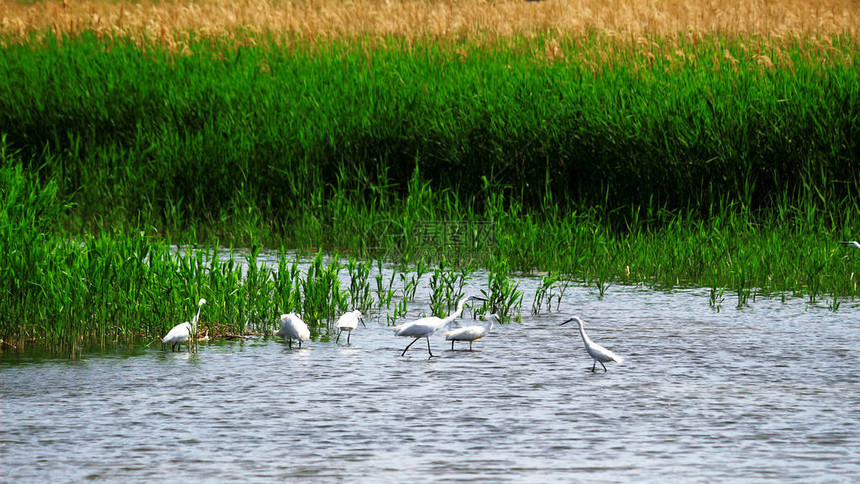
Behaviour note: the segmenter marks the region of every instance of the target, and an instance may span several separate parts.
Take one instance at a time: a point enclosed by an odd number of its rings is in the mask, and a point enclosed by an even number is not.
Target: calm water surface
[[[469,350],[451,351],[441,332],[430,339],[436,358],[429,359],[425,342],[419,340],[403,358],[399,354],[409,342],[372,318],[352,335],[352,346],[319,340],[291,350],[278,339],[202,344],[198,354],[172,353],[155,345],[87,354],[79,361],[0,354],[0,482],[29,482],[99,480],[290,481],[357,482],[564,482],[771,481],[775,482],[856,481],[860,478],[860,385],[858,353],[860,305],[845,303],[837,313],[795,301],[759,300],[746,309],[710,310],[705,291],[656,292],[645,288],[613,286],[601,301],[590,288],[569,287],[559,312],[528,315],[536,281],[524,280],[523,323],[500,326]],[[625,357],[625,362],[594,373],[575,326],[557,326],[573,313],[584,317],[591,338]],[[425,292],[412,305],[415,317],[427,308]]]

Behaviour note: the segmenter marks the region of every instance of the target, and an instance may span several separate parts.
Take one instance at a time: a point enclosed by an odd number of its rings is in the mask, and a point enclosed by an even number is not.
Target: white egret
[[[468,341],[470,344],[469,350],[472,351],[472,343],[476,340],[486,336],[492,329],[495,321],[500,323],[500,317],[496,314],[491,314],[484,319],[489,321],[489,325],[475,325],[463,327],[455,330],[449,331],[445,333],[446,340],[450,340],[452,343],[452,349],[453,351],[455,341]]]
[[[444,319],[434,316],[425,317],[411,322],[399,325],[394,328],[396,336],[416,338],[404,349],[401,356],[405,355],[405,353],[419,338],[427,338],[428,351],[433,358],[430,346],[429,338],[437,331],[461,316],[466,303],[476,300],[485,301],[485,299],[475,296],[465,296],[458,302],[456,311]]]
[[[360,321],[362,326],[366,327],[365,323],[364,323],[362,314],[360,310],[353,310],[355,311],[348,312],[342,315],[338,320],[336,325],[339,330],[336,342],[338,344],[340,335],[344,331],[348,332],[347,344],[349,345],[349,340],[352,332],[357,326]]]
[[[275,334],[278,336],[288,340],[289,347],[292,347],[292,340],[295,339],[299,341],[299,347],[301,347],[302,341],[308,341],[310,338],[310,332],[307,326],[296,313],[290,313],[280,315],[281,323],[281,329]]]
[[[596,363],[600,362],[606,372],[606,368],[604,362],[614,361],[618,363],[622,363],[623,359],[614,353],[598,344],[593,342],[587,335],[584,329],[584,322],[578,317],[575,316],[560,324],[563,325],[575,320],[579,326],[579,331],[589,355],[593,358],[594,362],[592,369],[592,373],[595,371]]]
[[[174,351],[177,346],[189,341],[194,333],[195,334],[202,306],[208,302],[201,298],[198,303],[198,311],[190,323],[186,321],[173,327],[162,340],[162,345],[169,343],[171,344],[171,350]]]
[[[839,241],[838,243],[840,244],[847,245],[854,248],[860,249],[860,242],[856,241],[857,240],[854,240],[850,241]]]

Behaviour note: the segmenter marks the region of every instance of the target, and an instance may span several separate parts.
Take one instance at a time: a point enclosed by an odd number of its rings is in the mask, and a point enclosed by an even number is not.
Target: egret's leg
[[[406,351],[420,338],[416,338],[412,341],[414,342],[409,343],[402,353],[401,356],[404,356]]]
[[[607,371],[607,370],[604,364],[602,363],[604,362],[600,362],[602,367],[603,367],[605,372]]]
[[[432,353],[429,340],[429,337],[426,338],[428,347],[428,352],[430,353],[430,357],[433,357],[434,355]]]
[[[347,345],[349,346],[350,344],[351,331],[349,332],[348,333]]]
[[[298,340],[299,344],[299,348],[303,347],[302,346],[302,340],[300,339]]]
[[[339,343],[339,338],[340,336],[342,331],[340,330],[339,330],[336,340],[336,344]]]
[[[592,361],[594,361],[593,366],[591,371],[594,372],[595,372],[595,369],[597,361],[596,359],[594,360]]]
[[[288,345],[291,350],[292,345],[291,347],[292,342],[291,338],[288,337]]]
[[[452,340],[452,352],[454,349],[454,340]]]
[[[470,341],[470,346],[469,350],[472,351],[472,345],[473,341]]]

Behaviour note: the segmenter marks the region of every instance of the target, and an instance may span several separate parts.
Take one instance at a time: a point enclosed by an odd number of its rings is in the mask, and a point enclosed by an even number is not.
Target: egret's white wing
[[[446,332],[445,335],[447,340],[454,340],[473,341],[486,335],[486,327],[482,326],[469,326]]]
[[[191,326],[189,322],[184,322],[180,324],[173,327],[162,340],[162,343],[181,343],[187,341],[190,337],[191,330]]]

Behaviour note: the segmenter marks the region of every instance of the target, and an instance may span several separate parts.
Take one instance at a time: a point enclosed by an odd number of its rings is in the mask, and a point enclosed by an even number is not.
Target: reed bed
[[[455,191],[460,210],[482,212],[494,193],[507,190],[508,199],[522,200],[526,210],[553,205],[603,206],[609,214],[620,207],[653,206],[689,210],[702,216],[715,204],[735,200],[755,210],[772,207],[786,196],[794,203],[818,191],[824,202],[854,196],[857,187],[858,121],[853,115],[860,107],[856,43],[845,37],[809,38],[779,47],[766,40],[713,37],[670,51],[663,44],[619,44],[602,37],[562,39],[563,60],[548,62],[544,51],[556,38],[509,40],[493,49],[470,44],[425,43],[418,47],[396,42],[375,48],[356,42],[284,50],[274,44],[254,48],[200,41],[192,46],[202,54],[185,58],[153,45],[147,52],[132,42],[83,37],[68,42],[8,47],[0,58],[0,130],[30,164],[59,181],[61,193],[73,193],[83,221],[98,215],[118,224],[142,218],[165,230],[236,230],[243,222],[283,231],[302,214],[321,213],[301,221],[304,233],[331,230],[335,245],[355,246],[363,231],[338,215],[336,205],[361,201],[381,210],[409,192],[415,171],[426,189]],[[55,156],[59,163],[44,166],[44,155]],[[412,212],[419,213],[422,205],[410,198]],[[328,213],[315,210],[324,205],[334,206]]]

